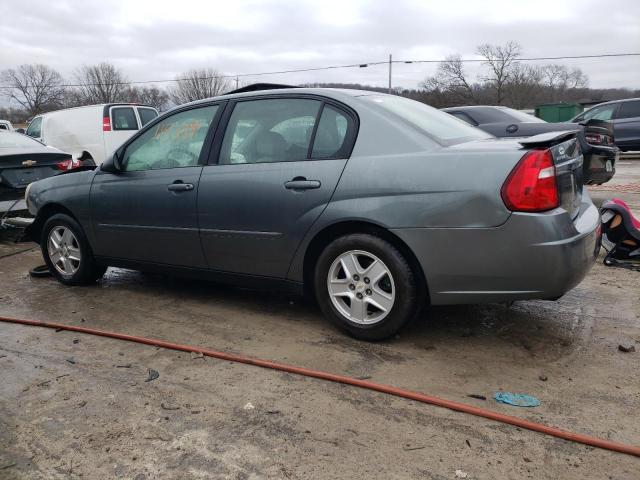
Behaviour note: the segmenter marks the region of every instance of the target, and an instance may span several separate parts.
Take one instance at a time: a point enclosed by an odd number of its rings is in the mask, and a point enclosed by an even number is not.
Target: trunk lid
[[[0,156],[0,185],[7,188],[16,189],[26,188],[29,183],[52,176],[60,172],[56,165],[60,161],[70,158],[68,154],[54,152],[45,154],[23,153],[15,153],[11,155],[4,155]]]

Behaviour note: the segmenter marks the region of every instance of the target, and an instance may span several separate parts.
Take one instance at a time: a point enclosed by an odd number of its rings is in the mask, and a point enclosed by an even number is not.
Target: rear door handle
[[[317,180],[308,180],[304,177],[296,177],[293,179],[284,183],[285,189],[298,190],[302,190],[315,189],[320,188],[321,182]]]
[[[194,185],[189,183],[184,183],[180,181],[177,181],[173,183],[168,185],[168,187],[167,187],[169,191],[179,192],[184,191],[190,191],[194,189]]]

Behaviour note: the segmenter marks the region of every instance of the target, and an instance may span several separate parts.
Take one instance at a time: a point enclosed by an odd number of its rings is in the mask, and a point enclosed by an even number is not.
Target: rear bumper
[[[428,285],[431,303],[436,305],[511,301],[526,299],[557,299],[580,282],[588,272],[597,257],[600,246],[600,218],[598,210],[591,201],[585,188],[580,213],[573,222],[567,212],[561,209],[539,214],[513,213],[504,225],[495,228],[397,229],[392,231],[406,242],[415,254],[423,269]]]

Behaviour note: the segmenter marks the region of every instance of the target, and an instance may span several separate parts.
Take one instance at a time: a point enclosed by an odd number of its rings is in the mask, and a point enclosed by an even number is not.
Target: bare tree
[[[230,89],[230,85],[229,81],[213,68],[192,70],[181,74],[176,77],[176,85],[170,89],[169,95],[172,101],[177,105],[197,100],[211,97],[219,95]]]
[[[562,99],[569,99],[576,90],[585,88],[588,84],[588,79],[581,69],[577,68],[570,69],[564,65],[554,64],[550,64],[541,67],[541,71],[542,83],[546,88],[550,96],[549,100],[554,101],[558,101]]]
[[[485,44],[478,47],[477,52],[484,59],[483,64],[489,68],[489,75],[483,78],[483,80],[492,84],[496,93],[496,102],[502,105],[505,95],[505,86],[509,80],[513,67],[517,62],[517,58],[521,52],[521,48],[519,44],[515,42],[509,42],[504,46]]]
[[[4,89],[5,95],[19,104],[31,116],[41,113],[47,110],[58,108],[65,90],[62,86],[63,80],[60,74],[46,65],[38,64],[25,64],[13,69],[5,70],[0,76],[4,85],[11,88]]]
[[[110,63],[103,62],[99,64],[91,66],[84,65],[76,71],[75,78],[79,85],[79,93],[85,104],[108,103],[122,101],[126,99],[125,95],[127,90],[126,79],[120,70]]]
[[[451,55],[438,65],[438,69],[435,76],[426,79],[420,86],[431,92],[440,92],[449,97],[454,101],[471,102],[475,100],[474,90],[472,85],[468,80],[463,64],[462,59],[460,55]]]
[[[505,92],[509,106],[519,109],[535,106],[540,98],[542,73],[540,69],[533,66],[522,64],[518,62],[513,64],[508,81],[505,85]]]
[[[169,105],[169,95],[165,90],[154,86],[150,87],[143,87],[131,86],[126,93],[126,98],[128,102],[135,103],[140,103],[153,106],[160,111],[166,110]]]

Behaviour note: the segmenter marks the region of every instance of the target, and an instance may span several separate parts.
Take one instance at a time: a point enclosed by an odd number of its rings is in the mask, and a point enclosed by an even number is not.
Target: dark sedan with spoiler
[[[572,130],[577,130],[577,136],[584,158],[584,184],[601,184],[610,180],[615,175],[615,164],[619,154],[619,149],[614,145],[613,127],[610,123],[596,120],[580,124],[572,123],[550,123],[529,114],[503,106],[489,106],[480,105],[443,108],[444,111],[499,138],[504,137],[528,137],[542,133]]]
[[[55,148],[46,146],[32,138],[16,132],[2,131],[0,135],[0,213],[5,212],[16,206],[16,201],[20,201],[24,197],[27,186],[31,183],[57,174],[78,167],[81,162],[73,159],[70,155]]]

